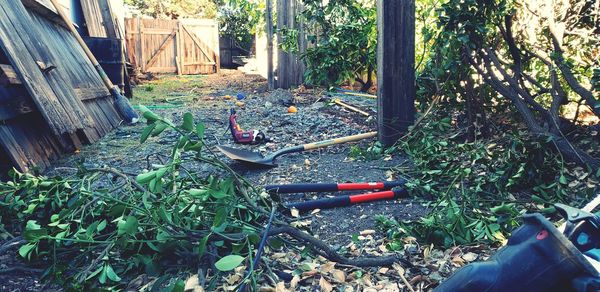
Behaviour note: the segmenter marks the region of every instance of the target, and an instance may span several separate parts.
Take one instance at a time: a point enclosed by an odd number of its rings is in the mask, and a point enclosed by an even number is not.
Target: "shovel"
[[[275,159],[280,156],[286,154],[311,150],[344,143],[357,141],[378,136],[376,131],[360,134],[322,141],[291,147],[285,148],[275,152],[265,157],[261,153],[240,149],[238,149],[226,146],[217,146],[218,149],[229,158],[243,163],[247,163],[259,167],[276,167]]]

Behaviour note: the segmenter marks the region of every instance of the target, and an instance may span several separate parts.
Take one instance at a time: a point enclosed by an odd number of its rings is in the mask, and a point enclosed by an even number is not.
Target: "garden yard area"
[[[377,1],[373,0],[277,0],[217,1],[133,0],[124,2],[146,17],[129,18],[127,37],[133,92],[128,100],[99,72],[90,75],[95,88],[54,89],[66,79],[51,72],[64,70],[45,66],[40,76],[52,91],[70,97],[89,92],[103,93],[101,97],[77,100],[81,121],[66,115],[53,121],[37,102],[0,127],[17,151],[0,152],[0,158],[13,162],[0,185],[0,291],[277,291],[441,291],[507,291],[556,290],[593,291],[598,288],[600,216],[598,212],[600,185],[600,1],[466,0]],[[18,89],[31,95],[37,88],[18,67],[10,85],[0,83],[0,94]],[[219,62],[228,60],[233,68],[239,60],[249,63],[237,69],[225,69]],[[185,17],[210,18],[186,23]],[[40,127],[20,125],[29,119]],[[29,139],[22,146],[13,137]],[[203,36],[215,43],[204,47]],[[98,69],[93,60],[85,66]],[[149,42],[157,46],[147,52]]]
[[[232,145],[228,124],[229,108],[238,109],[239,121],[246,128],[262,129],[272,141],[267,144],[247,147],[267,151],[287,146],[368,131],[374,127],[373,119],[344,109],[331,103],[323,90],[265,91],[266,81],[259,76],[246,75],[234,70],[225,70],[219,75],[191,77],[162,76],[155,80],[145,82],[137,88],[140,100],[157,115],[181,123],[183,112],[190,112],[196,121],[205,125],[206,147],[212,148],[218,143]],[[331,250],[350,257],[389,256],[397,254],[396,249],[407,246],[401,257],[412,264],[403,275],[415,287],[427,287],[443,279],[463,263],[485,258],[490,254],[488,248],[482,245],[448,249],[420,245],[416,239],[404,238],[400,241],[389,237],[377,217],[398,220],[415,220],[427,213],[429,203],[421,199],[404,198],[397,200],[382,201],[349,207],[323,210],[300,216],[278,215],[278,219],[304,229],[329,246]],[[278,158],[278,168],[256,170],[234,162],[230,167],[259,190],[266,184],[310,182],[363,182],[393,180],[401,177],[392,169],[400,165],[407,165],[406,156],[397,153],[385,154],[380,158],[370,159],[352,153],[372,146],[373,142],[365,141],[350,147],[335,147]],[[397,271],[392,267],[357,268],[347,264],[336,264],[329,259],[308,253],[302,249],[311,247],[310,242],[301,242],[289,247],[269,248],[265,254],[265,262],[278,278],[266,272],[256,278],[259,287],[282,287],[284,282],[289,289],[291,283],[301,291],[313,291],[322,285],[358,291],[395,291],[404,285]],[[59,162],[45,175],[68,178],[88,169],[117,169],[124,174],[131,175],[154,169],[158,165],[165,165],[178,138],[174,132],[151,138],[143,144],[139,142],[145,124],[121,127],[94,145],[80,149],[78,153]],[[38,273],[18,270],[0,274],[0,279],[7,279],[2,289],[39,289]],[[155,264],[171,272],[201,264],[186,257],[186,253],[182,250],[156,260]],[[199,178],[211,175],[227,175],[227,170],[185,156],[182,166]],[[219,290],[237,286],[243,275],[244,269],[238,269],[232,274],[200,274],[206,277],[203,282],[215,281]],[[135,290],[160,278],[161,273],[129,279],[127,286]],[[333,195],[330,193],[313,193],[304,195],[281,196],[284,203]],[[364,104],[364,109],[373,112],[373,100],[337,94],[349,102]],[[16,254],[3,255],[3,269],[23,265]],[[99,180],[99,184],[121,185],[113,174]],[[193,282],[197,274],[180,274],[179,279]],[[246,95],[243,106],[236,105],[238,92]],[[288,113],[287,109],[293,103],[298,109],[297,113]],[[217,153],[215,157],[229,164],[225,157]],[[226,275],[226,282],[218,281]]]

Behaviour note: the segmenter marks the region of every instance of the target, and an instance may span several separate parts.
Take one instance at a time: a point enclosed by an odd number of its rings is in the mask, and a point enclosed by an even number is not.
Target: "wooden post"
[[[182,69],[183,71],[183,59],[184,47],[183,49],[184,41],[184,34],[182,29],[182,25],[180,21],[177,21],[177,31],[175,36],[176,40],[176,54],[175,59],[176,65],[177,75],[181,75],[183,74]]]
[[[137,17],[138,23],[139,46],[140,52],[140,57],[139,62],[141,70],[142,73],[146,73],[146,62],[147,62],[145,54],[145,40],[144,35],[143,22],[140,15]]]
[[[378,111],[378,124],[379,140],[384,146],[389,146],[395,143],[414,121],[415,110],[414,101],[416,91],[415,84],[415,72],[414,68],[415,58],[415,0],[377,0],[377,12],[378,38],[377,59]]]
[[[267,45],[267,71],[268,90],[273,90],[274,88],[273,62],[273,33],[272,10],[272,0],[266,0],[266,10],[265,17],[266,23]]]

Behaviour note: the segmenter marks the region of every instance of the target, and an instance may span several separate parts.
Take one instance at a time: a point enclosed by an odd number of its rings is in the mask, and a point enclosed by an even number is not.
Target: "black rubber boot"
[[[489,261],[470,264],[460,269],[433,291],[439,292],[480,291],[529,291],[573,291],[571,280],[579,276],[585,276],[598,277],[597,272],[578,249],[547,220],[541,214],[529,214],[523,216],[524,224],[513,233],[506,246],[500,249]]]

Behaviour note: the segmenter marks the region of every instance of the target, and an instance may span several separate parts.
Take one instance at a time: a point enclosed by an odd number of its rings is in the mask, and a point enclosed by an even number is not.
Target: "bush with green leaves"
[[[263,20],[265,5],[265,1],[261,0],[247,1],[231,0],[219,6],[217,18],[219,22],[219,30],[220,36],[232,39],[237,47],[242,50],[247,54],[251,52],[254,39],[257,33],[261,28],[260,24],[265,22]]]
[[[375,1],[335,0],[325,2],[314,0],[303,0],[304,8],[299,20],[307,33],[307,38],[310,44],[305,52],[301,53],[301,58],[306,64],[307,68],[305,75],[307,83],[318,86],[333,87],[349,81],[353,83],[357,80],[362,86],[362,91],[368,90],[373,84],[373,76],[376,65],[377,34]],[[294,53],[298,53],[298,32],[292,29],[280,28],[283,39],[279,44],[282,49]]]
[[[424,203],[429,209],[428,214],[414,222],[404,222],[378,216],[379,221],[394,244],[401,246],[401,238],[407,235],[415,236],[425,241],[445,246],[478,242],[502,242],[519,223],[519,216],[528,211],[551,214],[555,211],[553,204],[559,202],[581,206],[598,191],[599,172],[592,172],[565,162],[561,155],[552,149],[552,140],[541,141],[531,136],[525,130],[509,128],[497,129],[498,133],[491,138],[469,141],[468,128],[461,127],[456,121],[439,112],[425,119],[395,146],[385,152],[401,151],[411,158],[392,169],[397,175],[407,180],[406,186],[414,196],[425,199]]]

